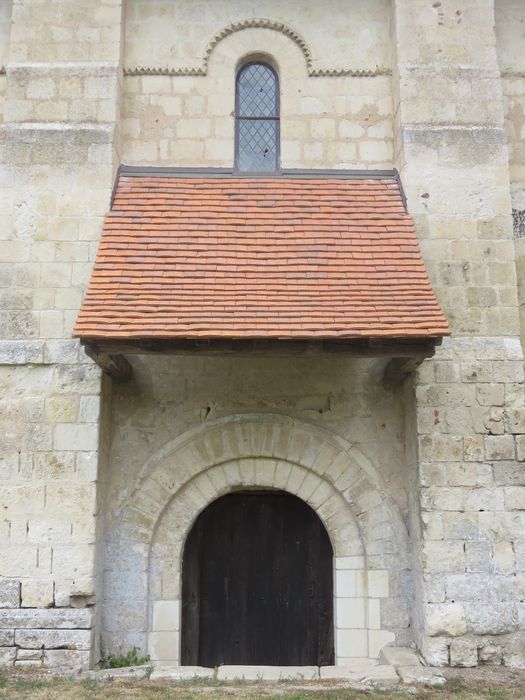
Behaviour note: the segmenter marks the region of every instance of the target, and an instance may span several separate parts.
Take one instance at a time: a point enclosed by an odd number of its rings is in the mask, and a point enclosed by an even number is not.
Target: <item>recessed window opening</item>
[[[280,164],[279,144],[280,140],[279,85],[277,74],[270,66],[262,62],[253,62],[243,66],[237,73],[236,88],[235,133],[235,169],[240,172],[260,173],[275,172],[279,170]]]

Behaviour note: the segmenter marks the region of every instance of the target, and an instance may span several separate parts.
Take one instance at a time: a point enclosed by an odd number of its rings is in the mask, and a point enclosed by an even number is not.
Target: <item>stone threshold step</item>
[[[363,686],[376,685],[386,687],[393,687],[401,682],[405,684],[420,684],[428,686],[437,686],[445,684],[445,678],[438,669],[424,666],[421,660],[412,649],[400,647],[389,646],[383,648],[379,659],[348,659],[346,665],[328,666],[277,666],[249,665],[224,665],[217,668],[208,668],[197,666],[179,666],[171,662],[159,662],[151,670],[151,666],[141,666],[95,671],[88,671],[85,675],[107,678],[144,677],[150,673],[151,680],[168,679],[174,681],[187,681],[198,678],[205,680],[231,682],[243,680],[248,681],[286,681],[299,683],[320,680],[342,681],[359,684]]]
[[[173,680],[187,680],[195,677],[215,679],[221,681],[290,681],[303,682],[321,680],[352,680],[358,682],[368,681],[389,682],[399,683],[399,679],[393,667],[386,664],[381,664],[374,660],[360,659],[350,665],[344,666],[328,666],[324,667],[310,666],[272,666],[226,665],[220,666],[216,669],[199,667],[180,666],[176,667],[159,666],[155,668],[151,675],[151,679],[162,678],[169,678]]]

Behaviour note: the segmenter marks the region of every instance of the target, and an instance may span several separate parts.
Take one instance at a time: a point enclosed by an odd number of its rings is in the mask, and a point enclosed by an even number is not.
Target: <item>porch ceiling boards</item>
[[[397,173],[291,173],[273,177],[238,177],[220,173],[136,172],[124,169],[118,178],[111,210],[106,217],[93,272],[74,330],[93,356],[110,355],[120,352],[168,351],[207,347],[221,350],[252,346],[298,347],[313,343],[366,353],[374,348],[401,348],[391,356],[409,356],[408,346],[428,355],[450,329],[433,293],[421,256],[412,218],[407,214]]]

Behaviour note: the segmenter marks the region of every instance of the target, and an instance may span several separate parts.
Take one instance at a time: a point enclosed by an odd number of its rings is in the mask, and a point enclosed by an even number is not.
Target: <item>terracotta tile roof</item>
[[[448,324],[436,300],[421,258],[412,218],[406,214],[396,177],[381,179],[300,179],[286,176],[281,178],[138,177],[120,176],[111,210],[107,216],[92,275],[73,334],[82,338],[156,338],[160,339],[191,338],[431,338],[449,334]]]

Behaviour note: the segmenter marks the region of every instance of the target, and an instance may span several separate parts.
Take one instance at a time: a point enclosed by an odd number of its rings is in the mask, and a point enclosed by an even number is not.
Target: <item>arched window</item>
[[[279,147],[280,135],[279,112],[279,89],[278,78],[275,72],[269,65],[258,61],[242,66],[237,75],[236,86],[236,106],[235,115],[236,119],[235,138],[235,167],[237,171],[257,173],[278,171],[279,167]]]

